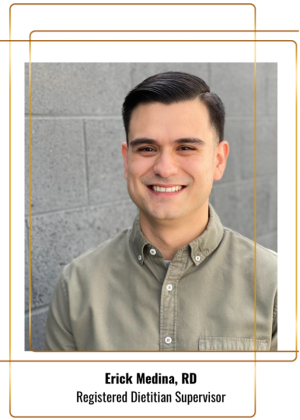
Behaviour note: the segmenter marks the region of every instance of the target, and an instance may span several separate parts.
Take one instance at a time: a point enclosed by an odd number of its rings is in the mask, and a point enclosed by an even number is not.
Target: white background
[[[34,363],[12,362],[12,415],[17,416],[81,415],[120,416],[175,416],[234,415],[251,416],[254,412],[254,363],[246,363],[163,363],[159,362],[129,363],[96,362]],[[155,7],[139,6],[117,6],[13,6],[12,11],[12,39],[27,39],[32,30],[47,29],[254,29],[253,6],[159,6]],[[266,43],[257,43],[257,61],[278,63],[278,215],[279,291],[279,350],[295,350],[295,222],[294,218],[295,194],[295,43]],[[24,210],[24,62],[29,62],[27,41],[12,44],[12,306],[12,360],[26,360],[89,359],[150,360],[229,359],[233,354],[200,354],[138,353],[72,354],[24,353],[24,346],[24,262],[23,216]],[[250,62],[254,60],[254,43],[85,43],[41,43],[32,43],[32,61],[61,62],[127,61]],[[178,390],[191,393],[226,393],[228,397],[226,404],[183,407],[179,405],[101,406],[77,405],[75,399],[76,391],[81,390],[86,393],[104,392],[104,373],[108,371],[115,373],[143,371],[151,375],[158,372],[180,376],[182,371],[198,373],[198,384],[185,389],[150,386],[149,390],[172,393]],[[0,360],[9,360],[9,315],[8,193],[8,126],[8,89],[9,43],[1,42],[0,114],[2,147],[1,151],[2,231],[1,251],[2,279],[0,286],[0,333],[1,339]],[[257,380],[257,419],[299,418],[300,410],[296,400],[296,389],[299,385],[299,361],[291,363],[260,362],[256,364]],[[276,30],[299,29],[297,1],[257,1],[257,29],[271,29]],[[143,34],[144,39],[164,38],[184,39],[253,39],[253,33],[155,34]],[[0,362],[0,419],[9,418],[9,363]],[[35,33],[32,39],[100,39],[99,34],[63,34]],[[8,14],[10,3],[2,0],[0,7],[0,39],[9,39]],[[257,39],[272,39],[299,40],[299,33],[257,33]],[[110,39],[133,39],[133,34],[110,34],[105,36]],[[280,353],[274,357],[291,360],[295,357],[290,353]],[[131,388],[123,386],[118,389],[111,387],[105,392],[123,392]],[[236,359],[253,359],[253,355],[237,355]],[[145,392],[147,388],[135,387],[136,391]],[[136,38],[143,38],[139,33]]]

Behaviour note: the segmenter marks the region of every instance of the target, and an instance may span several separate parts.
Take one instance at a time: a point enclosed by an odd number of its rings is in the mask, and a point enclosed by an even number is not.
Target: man
[[[223,227],[217,215],[208,202],[214,180],[219,180],[224,173],[229,147],[224,138],[225,111],[220,98],[212,92],[202,79],[185,73],[167,72],[148,78],[128,94],[123,105],[123,117],[127,140],[122,146],[125,176],[130,196],[140,210],[132,227],[80,256],[65,268],[55,288],[49,311],[45,343],[45,350],[117,350],[121,351],[246,350],[256,350],[276,350],[277,314],[277,261],[276,254],[260,246],[256,245],[256,341],[255,336],[255,251],[253,242],[233,231]]]

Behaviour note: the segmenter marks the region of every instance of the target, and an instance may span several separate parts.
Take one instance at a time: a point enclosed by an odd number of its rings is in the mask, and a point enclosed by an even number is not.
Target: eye
[[[152,152],[156,150],[152,147],[148,146],[147,147],[143,147],[138,149],[139,152]]]
[[[188,146],[180,146],[179,150],[187,151],[194,150],[195,150],[195,148]]]

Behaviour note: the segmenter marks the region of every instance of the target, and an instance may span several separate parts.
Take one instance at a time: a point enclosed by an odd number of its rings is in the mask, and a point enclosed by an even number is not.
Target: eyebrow
[[[195,144],[201,146],[205,145],[205,143],[203,140],[196,138],[191,137],[193,138],[187,137],[189,138],[181,138],[174,141],[174,144]],[[157,145],[159,144],[156,140],[148,138],[138,138],[136,139],[135,139],[129,143],[129,146],[134,147],[144,144],[148,144]]]

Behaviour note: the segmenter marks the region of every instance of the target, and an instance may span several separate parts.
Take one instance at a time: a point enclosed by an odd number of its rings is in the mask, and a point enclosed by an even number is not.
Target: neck
[[[146,214],[140,211],[140,223],[142,232],[149,242],[161,251],[165,260],[172,260],[178,250],[191,242],[203,233],[208,223],[208,202],[200,208],[199,212],[192,217],[189,216],[188,220],[179,219],[165,220],[149,219]]]

